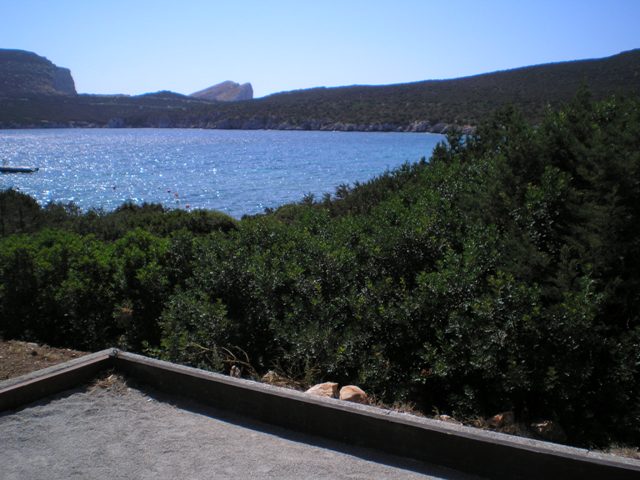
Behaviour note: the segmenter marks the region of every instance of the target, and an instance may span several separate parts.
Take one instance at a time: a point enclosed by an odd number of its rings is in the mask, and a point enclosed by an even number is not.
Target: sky
[[[165,90],[188,94],[226,80],[252,83],[256,98],[280,91],[317,87],[362,84],[374,85],[451,78],[550,62],[603,57],[640,47],[640,0],[522,1],[362,0],[235,0],[172,0],[0,0],[0,48],[30,50],[72,71],[78,93],[135,94]]]

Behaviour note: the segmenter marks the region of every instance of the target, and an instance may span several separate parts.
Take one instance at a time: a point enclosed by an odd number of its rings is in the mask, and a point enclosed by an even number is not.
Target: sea
[[[257,213],[291,202],[301,201],[305,195],[312,194],[319,199],[326,193],[333,194],[339,185],[366,181],[406,162],[412,163],[429,157],[437,144],[446,140],[443,135],[423,133],[383,133],[303,131],[164,129],[43,129],[39,130],[0,130],[0,159],[8,165],[25,165],[38,167],[40,171],[30,174],[0,174],[0,189],[12,188],[32,196],[42,205],[52,202],[74,203],[84,210],[94,209],[113,210],[125,202],[144,203],[160,203],[169,208],[219,210],[237,218]]]

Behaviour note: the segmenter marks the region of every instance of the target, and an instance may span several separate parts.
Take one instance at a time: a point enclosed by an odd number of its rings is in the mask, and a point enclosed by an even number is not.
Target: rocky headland
[[[228,102],[248,100],[253,99],[253,89],[251,83],[240,84],[232,81],[225,81],[191,94],[190,96],[196,98],[213,101],[219,101]]]
[[[41,95],[77,95],[75,85],[69,69],[56,66],[46,58],[31,52],[19,50],[0,49],[0,96]]]

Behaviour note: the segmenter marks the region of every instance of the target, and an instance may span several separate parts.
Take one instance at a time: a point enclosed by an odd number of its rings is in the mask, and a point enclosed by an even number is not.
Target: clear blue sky
[[[607,56],[640,46],[640,0],[523,1],[432,1],[422,0],[369,1],[187,0],[173,1],[153,0],[0,0],[0,47],[31,50],[72,71],[79,93],[119,93],[136,94],[166,89],[187,94],[227,79],[253,84],[256,97],[291,89],[356,84],[383,84],[456,77],[540,63]]]

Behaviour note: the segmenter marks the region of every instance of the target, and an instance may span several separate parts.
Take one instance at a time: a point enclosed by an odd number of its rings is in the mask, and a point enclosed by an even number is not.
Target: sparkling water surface
[[[39,171],[32,174],[0,174],[0,189],[13,188],[32,196],[42,205],[50,202],[75,203],[83,209],[96,208],[112,210],[126,201],[163,203],[166,207],[216,209],[237,217],[263,212],[266,207],[276,207],[288,202],[300,201],[305,194],[312,193],[318,197],[325,193],[333,193],[339,184],[365,181],[405,162],[416,162],[422,157],[429,158],[435,145],[444,139],[443,135],[418,133],[390,133],[163,129],[54,129],[50,130],[0,130],[0,158],[9,165],[26,165],[40,167]]]

